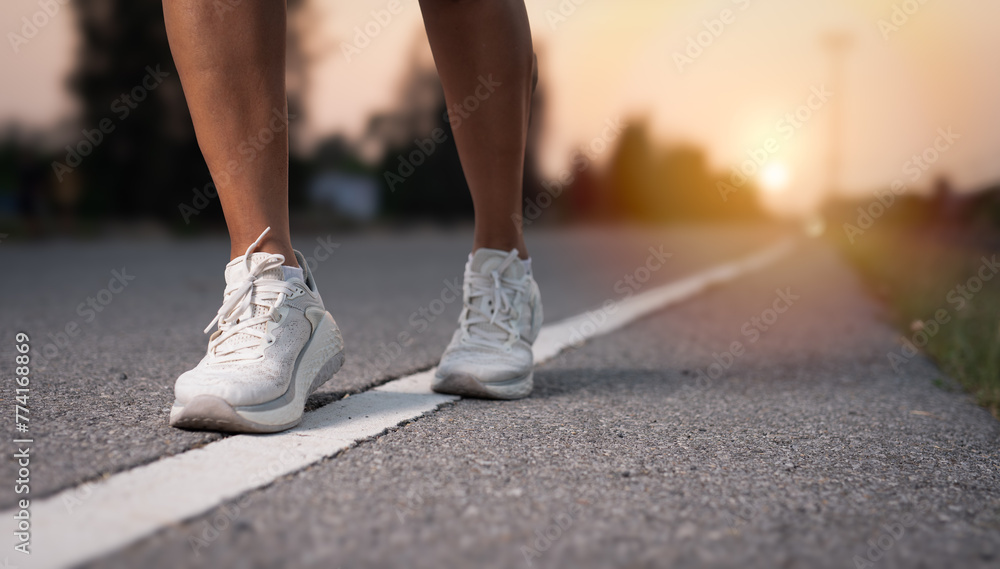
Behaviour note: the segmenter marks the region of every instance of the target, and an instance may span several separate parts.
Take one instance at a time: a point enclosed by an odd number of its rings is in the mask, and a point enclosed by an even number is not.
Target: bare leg
[[[163,0],[168,39],[190,109],[199,144],[219,193],[231,239],[231,258],[239,257],[267,226],[272,228],[257,250],[285,255],[285,265],[297,266],[290,242],[288,215],[288,150],[285,81],[285,55],[286,11],[285,2],[243,2],[222,13],[217,12],[217,4],[203,0]]]
[[[420,0],[422,14],[437,68],[442,81],[449,112],[455,112],[456,105],[464,107],[461,127],[454,130],[457,148],[474,203],[475,217],[474,250],[483,247],[505,250],[518,249],[522,259],[528,257],[520,227],[513,221],[521,215],[524,157],[532,87],[533,55],[529,24],[523,0]],[[481,86],[491,78],[494,86],[485,101],[480,97],[478,108],[470,110],[464,101],[487,92]]]

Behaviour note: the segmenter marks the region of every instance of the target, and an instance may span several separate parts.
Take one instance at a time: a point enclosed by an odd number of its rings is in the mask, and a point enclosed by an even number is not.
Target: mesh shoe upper
[[[282,395],[288,388],[297,358],[311,336],[314,327],[306,315],[310,308],[324,312],[322,300],[316,291],[301,255],[296,253],[305,275],[304,280],[294,277],[286,281],[282,270],[283,256],[265,253],[251,253],[233,260],[226,267],[226,291],[222,306],[206,332],[217,323],[219,328],[210,337],[207,353],[196,367],[180,376],[175,385],[175,396],[182,405],[197,395],[212,395],[223,399],[233,406],[254,405],[270,401]]]
[[[516,250],[508,252],[484,248],[477,250],[466,266],[463,294],[464,305],[459,320],[459,326],[442,358],[437,374],[442,377],[451,374],[467,374],[485,382],[499,382],[519,377],[530,371],[533,363],[531,344],[537,336],[542,320],[540,297],[537,285],[518,259]]]

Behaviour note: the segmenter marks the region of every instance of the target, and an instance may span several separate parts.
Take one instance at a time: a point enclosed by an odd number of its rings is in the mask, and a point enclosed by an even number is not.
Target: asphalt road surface
[[[458,401],[267,485],[227,504],[90,563],[89,567],[998,567],[1000,558],[1000,424],[925,360],[917,357],[895,372],[886,355],[899,346],[880,309],[834,252],[823,242],[800,239],[793,252],[771,266],[724,284],[560,355],[537,370],[533,397],[515,402]],[[27,331],[47,359],[34,376],[32,496],[43,496],[211,443],[220,435],[177,431],[165,426],[174,377],[198,361],[206,340],[200,333],[219,305],[227,244],[222,241],[2,244],[7,265],[31,276],[4,281],[2,351],[13,362],[14,332]],[[348,342],[348,366],[309,402],[312,409],[434,364],[450,335],[459,306],[443,293],[461,272],[469,236],[464,233],[412,232],[297,238],[296,246],[330,258],[317,262],[318,283]],[[621,296],[618,282],[641,266],[655,248],[672,256],[641,288],[650,288],[760,249],[782,237],[778,231],[755,228],[684,227],[667,230],[586,230],[538,232],[529,237],[548,322],[569,317]],[[405,330],[416,340],[396,352],[391,343]],[[15,461],[5,452],[3,479],[16,478]],[[231,516],[222,532],[204,533],[207,523]],[[17,497],[5,483],[0,506],[10,508]],[[128,286],[111,286],[117,270]],[[78,334],[58,336],[73,321]],[[4,406],[12,403],[10,386],[4,385]],[[31,567],[12,553],[11,564]]]

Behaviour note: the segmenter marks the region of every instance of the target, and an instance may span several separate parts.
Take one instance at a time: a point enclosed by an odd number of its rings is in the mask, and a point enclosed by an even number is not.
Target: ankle
[[[293,249],[289,240],[268,234],[254,250],[253,252],[260,252],[283,255],[284,259],[282,265],[290,267],[299,267]],[[231,246],[231,260],[246,254],[247,248],[254,242],[252,240],[244,242],[233,240]]]
[[[515,237],[475,237],[472,249],[473,253],[479,249],[484,248],[505,251],[518,250],[520,260],[525,260],[530,258],[525,244],[522,239]]]

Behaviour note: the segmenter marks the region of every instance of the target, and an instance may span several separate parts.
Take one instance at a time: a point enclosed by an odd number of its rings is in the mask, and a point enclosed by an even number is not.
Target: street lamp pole
[[[844,68],[844,62],[846,54],[852,43],[852,36],[846,32],[833,32],[826,35],[823,39],[823,44],[830,54],[831,66],[831,82],[834,95],[831,102],[827,175],[824,200],[837,195],[841,189],[841,178],[843,163],[843,132]]]

